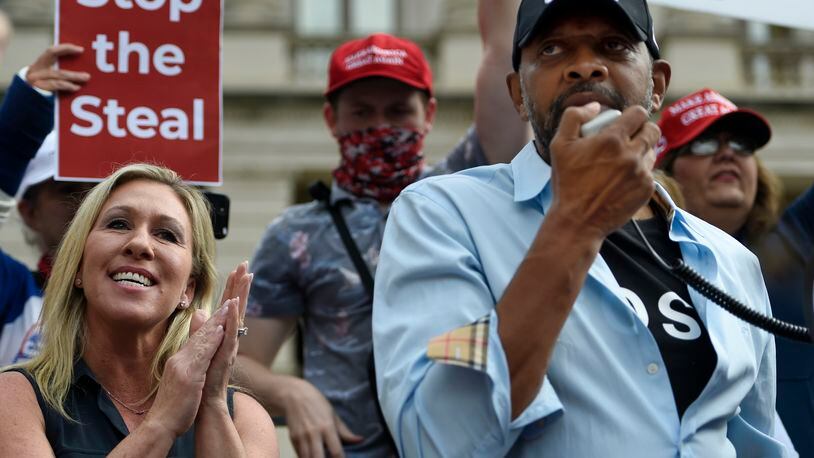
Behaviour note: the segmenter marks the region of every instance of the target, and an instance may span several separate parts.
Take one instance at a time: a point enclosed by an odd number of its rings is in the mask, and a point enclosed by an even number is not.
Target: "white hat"
[[[34,157],[28,165],[15,197],[19,201],[29,188],[55,176],[57,171],[56,150],[56,136],[54,130],[45,137],[41,146]]]

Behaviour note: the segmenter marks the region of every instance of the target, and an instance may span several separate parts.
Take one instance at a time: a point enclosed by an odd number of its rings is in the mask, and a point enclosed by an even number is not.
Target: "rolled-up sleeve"
[[[463,219],[442,193],[422,194],[423,183],[402,193],[392,208],[385,233],[376,279],[373,318],[374,349],[379,395],[385,417],[403,456],[504,456],[526,426],[561,412],[562,406],[553,387],[545,380],[537,397],[515,420],[511,420],[510,380],[506,358],[497,330],[496,299],[485,276],[475,247]]]

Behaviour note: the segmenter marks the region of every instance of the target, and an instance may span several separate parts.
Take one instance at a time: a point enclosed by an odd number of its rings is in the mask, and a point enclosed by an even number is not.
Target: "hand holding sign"
[[[26,76],[27,83],[33,87],[48,91],[67,91],[71,92],[79,90],[81,86],[89,80],[90,76],[87,72],[76,72],[58,69],[55,66],[59,58],[78,55],[83,52],[83,48],[74,44],[67,43],[56,45],[48,48],[29,66]]]

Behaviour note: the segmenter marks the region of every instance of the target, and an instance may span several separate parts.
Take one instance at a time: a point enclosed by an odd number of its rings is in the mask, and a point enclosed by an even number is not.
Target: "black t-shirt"
[[[602,246],[600,253],[609,266],[620,286],[625,289],[628,302],[647,325],[657,343],[666,367],[680,418],[691,403],[697,398],[708,382],[717,362],[717,357],[704,324],[691,302],[686,285],[666,271],[652,256],[629,221],[624,227],[608,236]],[[670,264],[681,257],[679,245],[669,239],[667,224],[661,217],[637,221],[650,243],[659,255]]]

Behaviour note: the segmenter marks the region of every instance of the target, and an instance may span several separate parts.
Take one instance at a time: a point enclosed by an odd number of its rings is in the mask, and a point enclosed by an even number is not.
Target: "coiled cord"
[[[813,343],[812,335],[808,328],[779,320],[752,309],[718,288],[679,259],[676,265],[671,265],[664,261],[652,247],[636,221],[632,220],[634,227],[653,256],[664,269],[694,289],[702,295],[720,306],[733,315],[753,325],[776,335],[802,342]]]

